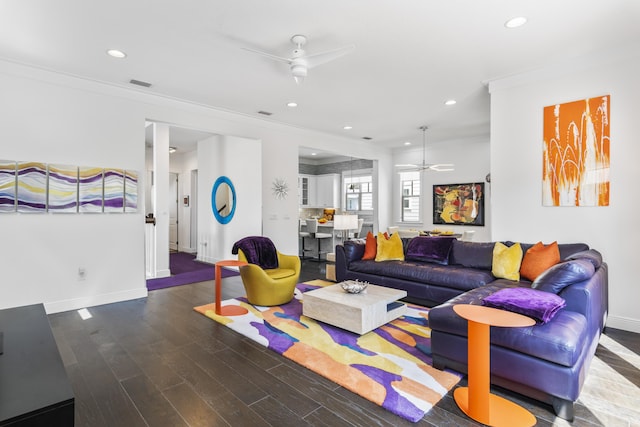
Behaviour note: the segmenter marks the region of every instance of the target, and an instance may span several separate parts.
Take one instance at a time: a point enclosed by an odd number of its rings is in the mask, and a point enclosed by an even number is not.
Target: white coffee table
[[[344,291],[339,283],[303,293],[303,315],[361,335],[381,326],[403,315],[406,310],[406,305],[396,301],[407,296],[406,291],[369,284],[364,292],[357,294],[351,294]]]

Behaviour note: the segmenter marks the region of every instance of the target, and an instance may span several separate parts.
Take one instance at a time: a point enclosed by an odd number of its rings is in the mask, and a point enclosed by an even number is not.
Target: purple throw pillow
[[[566,306],[566,300],[553,293],[527,288],[522,288],[516,287],[502,289],[483,299],[482,305],[514,312],[533,318],[539,324],[543,324],[549,321],[555,316],[558,311]]]
[[[419,236],[411,239],[407,245],[405,258],[406,260],[428,262],[444,265],[448,265],[449,253],[450,253],[454,238],[450,237],[435,237]]]
[[[566,287],[571,285],[591,278],[595,273],[595,269],[592,262],[586,259],[576,259],[559,263],[549,268],[538,276],[531,285],[532,289],[558,294]]]

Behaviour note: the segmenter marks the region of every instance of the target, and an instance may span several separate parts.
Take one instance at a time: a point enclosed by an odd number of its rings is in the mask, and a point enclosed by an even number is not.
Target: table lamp
[[[342,239],[343,241],[347,240],[348,234],[348,230],[356,230],[358,227],[358,215],[350,215],[334,215],[334,230],[342,230]]]

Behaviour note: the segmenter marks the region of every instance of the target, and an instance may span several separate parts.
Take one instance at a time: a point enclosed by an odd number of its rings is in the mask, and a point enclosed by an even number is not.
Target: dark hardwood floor
[[[217,323],[193,311],[193,306],[214,302],[214,282],[210,281],[149,292],[148,298],[88,308],[93,318],[82,320],[76,311],[49,315],[53,331],[76,396],[76,426],[322,426],[477,426],[456,407],[451,392],[418,423],[410,423]],[[549,406],[499,389],[492,391],[517,402],[533,412],[540,426],[640,426],[640,335],[608,328],[601,340],[576,409],[576,420],[571,423],[555,418]],[[223,300],[245,294],[240,277],[223,279]],[[324,278],[324,263],[304,261],[301,281]]]

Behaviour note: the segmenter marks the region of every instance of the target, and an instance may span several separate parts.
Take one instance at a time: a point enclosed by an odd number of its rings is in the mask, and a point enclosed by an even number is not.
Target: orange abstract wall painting
[[[609,174],[610,160],[610,95],[544,107],[543,186],[543,206],[608,206],[610,190]]]

